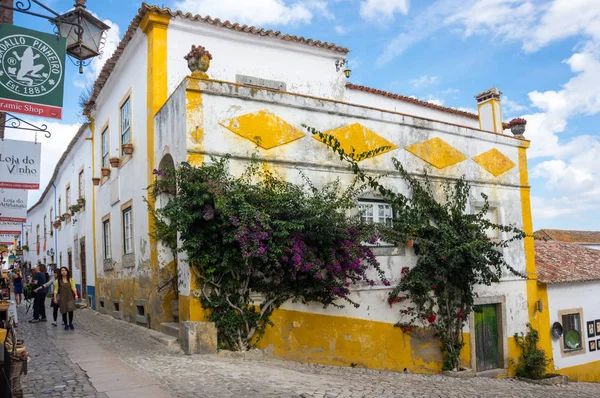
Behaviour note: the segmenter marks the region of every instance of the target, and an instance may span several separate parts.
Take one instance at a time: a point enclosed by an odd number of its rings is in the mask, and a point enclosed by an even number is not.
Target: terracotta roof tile
[[[580,282],[596,280],[600,280],[600,250],[589,249],[578,244],[552,241],[535,240],[535,258],[539,281],[548,284]]]
[[[437,105],[406,96],[392,93],[385,91],[369,87],[350,83],[346,83],[346,88],[370,93],[415,104],[433,109],[439,110],[444,112],[451,113],[462,116],[478,120],[478,115],[469,112],[463,111],[456,109]]]
[[[283,34],[279,31],[267,30],[258,27],[238,24],[227,21],[222,22],[220,19],[207,16],[194,15],[190,13],[184,13],[178,10],[174,11],[168,8],[155,6],[142,3],[142,5],[131,22],[126,32],[112,55],[105,63],[101,71],[94,84],[93,90],[84,113],[89,112],[94,106],[97,98],[113,70],[116,64],[134,35],[143,17],[149,12],[154,12],[172,17],[181,17],[193,21],[202,22],[240,32],[263,37],[268,37],[290,42],[294,42],[337,52],[344,56],[349,52],[349,49],[330,43],[292,35]]]
[[[535,239],[577,243],[581,244],[586,243],[600,243],[600,231],[586,231],[568,230],[546,229],[542,229],[534,232]]]

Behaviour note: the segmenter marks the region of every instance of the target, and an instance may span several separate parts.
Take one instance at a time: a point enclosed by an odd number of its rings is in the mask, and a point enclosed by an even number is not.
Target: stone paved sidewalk
[[[48,342],[31,344],[31,337],[27,336],[27,345],[32,353],[31,372],[24,384],[28,397],[63,396],[107,396],[94,391],[84,371],[68,359],[61,346],[90,344],[105,352],[118,357],[125,366],[130,366],[156,382],[173,397],[208,397],[212,398],[231,397],[301,397],[305,398],[328,397],[538,397],[600,397],[600,384],[584,383],[571,383],[565,386],[540,386],[510,379],[490,379],[484,378],[456,379],[439,376],[408,374],[326,366],[283,361],[270,357],[259,357],[255,359],[237,359],[222,355],[194,356],[183,355],[179,349],[162,345],[152,339],[144,328],[134,325],[86,309],[76,311],[75,320],[78,331],[72,341],[67,338],[59,339],[51,328],[40,325],[28,325],[23,327],[27,334],[43,338],[45,332]],[[54,357],[62,358],[56,361],[59,370],[49,370],[48,366],[36,365],[34,359],[38,357],[38,362],[50,363]],[[72,386],[76,390],[68,395],[66,390],[53,392],[47,390],[58,385]],[[33,373],[34,365],[40,374]]]

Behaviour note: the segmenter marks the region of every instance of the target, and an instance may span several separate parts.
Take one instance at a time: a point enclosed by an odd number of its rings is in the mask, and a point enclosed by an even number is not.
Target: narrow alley
[[[24,398],[52,397],[144,397],[148,398],[179,397],[417,397],[586,397],[600,396],[600,384],[586,383],[570,383],[565,386],[542,386],[512,379],[493,379],[481,378],[463,379],[326,366],[283,361],[264,354],[257,355],[244,359],[232,353],[221,353],[217,355],[184,355],[176,344],[168,347],[153,339],[149,330],[87,309],[78,310],[75,314],[76,330],[70,331],[45,323],[30,324],[24,306],[20,306],[18,336],[24,340],[31,357],[28,375],[21,378]]]

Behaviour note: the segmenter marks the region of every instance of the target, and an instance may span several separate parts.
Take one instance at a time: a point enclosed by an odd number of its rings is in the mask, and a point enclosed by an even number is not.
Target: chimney
[[[492,88],[475,96],[478,103],[478,107],[479,125],[480,129],[497,133],[502,134],[504,129],[503,130],[502,115],[500,101],[501,92],[496,88]]]

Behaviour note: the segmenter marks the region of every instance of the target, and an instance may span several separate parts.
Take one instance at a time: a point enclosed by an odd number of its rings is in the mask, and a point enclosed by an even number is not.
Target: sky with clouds
[[[519,116],[528,119],[526,137],[532,141],[528,151],[534,228],[600,229],[600,122],[600,1],[595,0],[167,0],[162,0],[159,5],[298,35],[331,42],[350,48],[349,60],[352,70],[351,82],[416,97],[437,104],[473,111],[477,108],[473,95],[492,87],[498,87],[504,93],[502,105],[504,120]],[[74,64],[68,67],[65,85],[64,116],[61,122],[52,121],[49,126],[53,134],[51,139],[37,138],[43,142],[43,184],[49,180],[55,164],[82,121],[77,103],[80,91],[93,82],[105,61],[115,48],[142,2],[129,0],[88,0],[88,8],[111,26],[103,59],[95,59],[81,76]],[[39,30],[52,31],[41,19],[15,14],[15,24]],[[71,8],[74,0],[47,0],[46,3],[61,13]],[[34,139],[31,135],[16,134],[8,129],[7,138]],[[31,192],[30,201],[36,200],[41,192]]]

